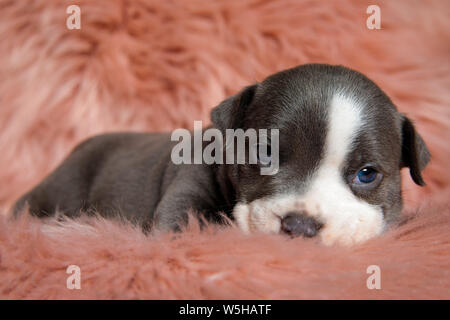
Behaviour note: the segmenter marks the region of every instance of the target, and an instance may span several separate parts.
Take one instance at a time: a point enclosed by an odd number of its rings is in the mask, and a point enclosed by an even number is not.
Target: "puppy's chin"
[[[319,232],[317,236],[324,245],[333,245],[349,246],[364,242],[380,234],[385,230],[386,226],[381,208],[376,207],[362,201],[333,206],[331,203],[319,203],[312,201],[308,201],[291,196],[287,196],[281,198],[259,199],[249,203],[238,203],[235,207],[233,213],[236,223],[240,229],[247,233],[259,232],[268,233],[282,233],[281,228],[281,220],[286,213],[294,211],[301,211],[323,223],[323,227]]]

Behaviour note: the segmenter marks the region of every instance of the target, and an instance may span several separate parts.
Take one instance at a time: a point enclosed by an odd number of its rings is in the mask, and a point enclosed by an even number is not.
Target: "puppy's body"
[[[175,143],[170,140],[170,134],[146,133],[111,133],[90,138],[76,147],[62,164],[35,188],[20,199],[16,206],[16,211],[22,209],[24,204],[28,204],[30,213],[40,217],[50,216],[59,211],[73,218],[84,212],[97,212],[107,217],[120,216],[142,226],[147,229],[154,223],[159,230],[175,230],[186,221],[186,213],[190,208],[195,212],[202,212],[208,220],[215,221],[221,220],[217,211],[230,212],[231,206],[227,205],[217,181],[217,170],[208,165],[174,165],[171,160],[171,152]]]
[[[382,232],[386,226],[398,217],[402,206],[400,172],[401,167],[409,167],[412,177],[417,184],[424,185],[421,172],[430,159],[427,148],[409,120],[398,112],[390,100],[374,83],[358,72],[340,66],[306,65],[274,74],[261,83],[250,86],[226,100],[214,109],[211,116],[213,125],[225,135],[226,129],[279,129],[279,172],[274,175],[261,175],[258,164],[173,165],[170,156],[174,144],[167,134],[111,134],[93,138],[77,147],[64,163],[39,185],[19,200],[16,212],[27,202],[31,212],[39,216],[52,214],[58,209],[70,215],[95,209],[105,216],[119,214],[146,227],[154,223],[159,230],[175,229],[186,221],[187,209],[202,212],[210,220],[219,220],[219,212],[230,213],[244,231],[284,232],[295,236],[300,235],[309,237],[319,235],[325,244],[351,244],[364,241]]]

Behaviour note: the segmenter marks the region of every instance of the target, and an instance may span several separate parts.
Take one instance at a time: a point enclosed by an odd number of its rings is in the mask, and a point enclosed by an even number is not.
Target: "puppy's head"
[[[225,129],[279,129],[278,148],[270,148],[274,141],[265,143],[267,148],[278,151],[278,172],[272,175],[261,175],[260,167],[274,156],[269,154],[260,164],[230,164],[223,167],[235,193],[237,202],[233,210],[233,215],[239,227],[248,232],[259,231],[289,234],[293,236],[320,237],[325,244],[337,243],[347,245],[361,242],[381,233],[388,224],[396,220],[402,207],[400,169],[408,166],[412,179],[419,185],[425,185],[421,173],[429,160],[429,153],[423,141],[408,118],[398,112],[389,98],[377,85],[358,72],[339,66],[311,64],[294,68],[272,75],[260,83],[248,87],[223,102],[213,110],[211,115],[213,124],[225,134]]]

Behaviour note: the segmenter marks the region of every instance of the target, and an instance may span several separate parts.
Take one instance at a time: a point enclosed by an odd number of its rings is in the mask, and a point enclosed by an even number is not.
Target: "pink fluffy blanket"
[[[450,156],[450,26],[448,1],[376,1],[381,10],[381,29],[369,30],[366,25],[368,3],[364,1],[219,1],[201,0],[183,1],[121,0],[77,1],[81,11],[81,30],[68,30],[66,25],[68,1],[44,0],[30,2],[0,0],[0,153],[0,208],[4,214],[0,216],[0,298],[368,298],[450,298],[450,191],[448,163]],[[256,234],[247,237],[233,227],[223,229],[213,226],[200,233],[194,221],[185,233],[177,235],[145,236],[130,226],[100,219],[43,223],[30,218],[12,221],[5,217],[14,200],[54,168],[77,142],[96,133],[123,130],[141,131],[172,130],[179,127],[192,128],[194,119],[209,122],[209,111],[223,99],[248,84],[279,70],[309,62],[342,64],[365,73],[384,89],[401,111],[413,119],[431,151],[432,161],[423,174],[428,187],[416,187],[405,172],[404,180],[405,217],[411,217],[402,226],[364,244],[351,248],[325,247],[312,240],[289,240],[281,236]],[[79,266],[81,273],[81,289],[68,290],[66,269],[71,265]],[[380,266],[382,289],[367,289],[367,268],[372,265]]]

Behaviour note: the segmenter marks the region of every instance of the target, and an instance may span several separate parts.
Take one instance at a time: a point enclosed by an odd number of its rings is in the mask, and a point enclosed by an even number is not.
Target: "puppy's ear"
[[[212,110],[211,115],[211,119],[214,126],[223,132],[227,129],[238,128],[240,122],[243,118],[247,107],[252,101],[257,87],[257,83],[256,85],[249,86],[245,88],[240,92],[228,98],[222,102]]]
[[[425,143],[421,137],[417,132],[413,124],[406,116],[402,115],[402,151],[401,168],[405,167],[409,167],[410,171],[410,175],[415,183],[421,186],[426,185],[422,177],[421,173],[428,163],[430,159],[430,154],[427,147]]]

